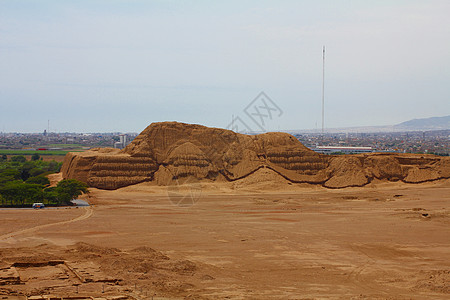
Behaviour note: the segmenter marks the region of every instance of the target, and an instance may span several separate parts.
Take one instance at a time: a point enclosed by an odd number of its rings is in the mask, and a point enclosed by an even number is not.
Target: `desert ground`
[[[281,182],[261,183],[248,180],[240,183],[197,183],[165,187],[144,183],[112,191],[92,189],[87,199],[91,207],[34,210],[28,209],[0,209],[0,285],[0,295],[43,295],[68,296],[81,298],[89,296],[106,299],[236,299],[450,299],[450,180],[415,184],[374,182],[364,187],[334,189]]]

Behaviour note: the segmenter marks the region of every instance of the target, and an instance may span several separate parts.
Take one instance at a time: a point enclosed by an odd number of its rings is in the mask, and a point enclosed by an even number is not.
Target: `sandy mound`
[[[368,183],[368,179],[365,173],[365,171],[362,161],[356,157],[347,157],[344,156],[340,157],[336,157],[331,160],[331,163],[329,168],[331,172],[331,178],[325,183],[325,187],[334,188],[338,188],[354,186],[362,186]]]
[[[240,180],[238,180],[232,183],[232,188],[237,190],[244,189],[249,189],[262,191],[269,190],[275,190],[286,189],[290,185],[292,185],[292,183],[274,171],[268,168],[262,168],[248,176]]]
[[[81,153],[70,153],[66,155],[62,169],[63,178],[73,178],[86,182],[89,186],[104,189],[115,189],[144,182],[153,182],[159,185],[168,186],[193,180],[215,182],[236,182],[236,186],[251,185],[261,182],[271,182],[276,188],[277,182],[320,184],[329,188],[339,188],[355,186],[364,186],[373,180],[398,181],[417,183],[450,178],[450,158],[430,155],[394,154],[374,154],[331,156],[318,154],[302,145],[295,137],[285,133],[268,133],[252,136],[240,134],[227,130],[174,122],[152,123],[122,151],[116,149],[98,148]],[[257,172],[264,168],[272,171]]]
[[[60,173],[53,173],[55,174],[51,174],[47,175],[47,179],[48,178],[50,182],[50,186],[53,187],[55,187],[59,181],[60,181],[64,178],[62,178],[62,174]]]

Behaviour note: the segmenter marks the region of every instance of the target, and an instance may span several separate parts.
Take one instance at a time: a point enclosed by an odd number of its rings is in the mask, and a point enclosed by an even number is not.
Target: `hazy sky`
[[[50,119],[50,131],[66,132],[141,131],[151,122],[171,120],[226,128],[234,114],[251,124],[243,110],[263,90],[283,112],[281,116],[275,113],[266,130],[315,128],[321,126],[322,46],[326,45],[325,106],[325,127],[336,127],[396,124],[410,119],[450,114],[450,1],[380,1],[211,1],[142,1],[132,0],[40,1],[0,0],[0,131],[42,132]]]

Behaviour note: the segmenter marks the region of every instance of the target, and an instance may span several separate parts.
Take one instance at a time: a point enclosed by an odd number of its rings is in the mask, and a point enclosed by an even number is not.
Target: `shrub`
[[[88,188],[86,184],[80,181],[73,179],[64,179],[57,184],[55,191],[56,191],[58,195],[58,200],[62,202],[60,203],[64,203],[68,204],[71,200],[76,199],[76,198],[84,193],[89,193]]]
[[[10,160],[13,162],[17,162],[22,163],[26,161],[26,158],[22,155],[14,155],[16,156],[12,156]]]
[[[43,185],[41,186],[46,186],[50,185],[50,182],[48,178],[40,175],[41,176],[29,177],[25,182],[25,183],[36,184]]]

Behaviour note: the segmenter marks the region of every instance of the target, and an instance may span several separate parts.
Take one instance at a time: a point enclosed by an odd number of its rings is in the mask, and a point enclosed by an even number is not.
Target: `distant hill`
[[[425,118],[409,120],[402,123],[396,125],[374,126],[353,127],[331,128],[325,128],[327,133],[347,133],[353,132],[362,133],[385,132],[393,132],[416,131],[421,131],[444,130],[450,130],[450,114],[449,116]],[[292,134],[303,133],[320,133],[320,130],[316,129],[305,129],[301,130],[288,130],[284,131]]]
[[[415,119],[404,122],[394,126],[396,131],[401,130],[410,131],[435,130],[443,130],[450,129],[450,114],[449,116],[437,117],[424,118],[420,119]]]

